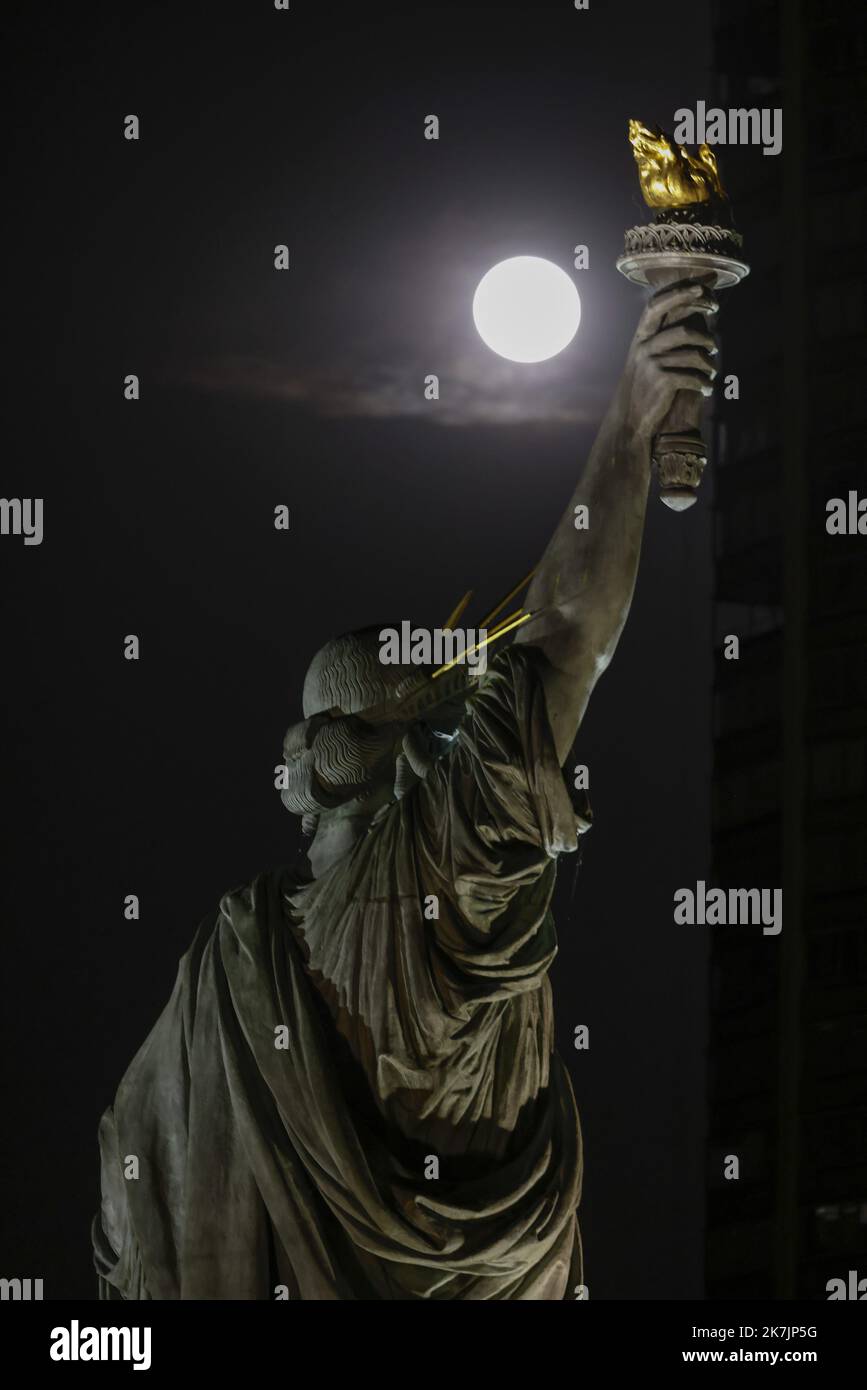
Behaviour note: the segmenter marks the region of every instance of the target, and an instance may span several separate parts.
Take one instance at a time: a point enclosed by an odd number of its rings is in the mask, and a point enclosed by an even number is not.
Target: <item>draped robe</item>
[[[557,949],[550,904],[558,855],[576,847],[577,822],[555,752],[534,651],[518,644],[499,654],[469,700],[458,740],[422,781],[378,818],[364,839],[312,883],[279,869],[223,897],[217,916],[204,922],[181,962],[171,999],[130,1066],[100,1127],[102,1200],[92,1233],[101,1297],[133,1299],[570,1299],[582,1276],[577,1217],[583,1163],[578,1115],[566,1069],[554,1051],[549,967]]]

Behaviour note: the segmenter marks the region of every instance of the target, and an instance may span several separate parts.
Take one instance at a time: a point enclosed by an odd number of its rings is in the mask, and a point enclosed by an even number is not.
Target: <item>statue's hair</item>
[[[318,715],[290,728],[284,740],[284,755],[289,785],[280,793],[283,804],[296,814],[309,815],[339,806],[346,801],[369,796],[386,770],[390,770],[395,754],[395,746],[402,731],[400,726],[390,725],[370,726],[353,716],[334,718]]]
[[[394,695],[399,684],[407,679],[407,667],[383,664],[380,660],[380,633],[386,625],[381,624],[338,636],[327,643],[314,656],[305,678],[302,699],[303,712],[306,718],[336,707],[344,714],[357,714],[370,706],[383,703]]]

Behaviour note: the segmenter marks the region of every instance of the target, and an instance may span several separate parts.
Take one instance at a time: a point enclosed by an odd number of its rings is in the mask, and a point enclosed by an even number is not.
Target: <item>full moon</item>
[[[552,262],[534,256],[519,256],[498,263],[485,274],[477,287],[473,302],[473,316],[476,327],[485,344],[499,355],[515,362],[529,363],[543,361],[556,355],[571,342],[579,326],[581,310],[578,290],[568,274]]]

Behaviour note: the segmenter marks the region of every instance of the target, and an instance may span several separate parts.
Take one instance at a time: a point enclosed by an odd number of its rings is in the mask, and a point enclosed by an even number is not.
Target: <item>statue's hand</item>
[[[695,281],[681,281],[655,293],[645,306],[630,347],[624,371],[613,406],[617,428],[631,441],[648,444],[658,430],[679,390],[699,391],[708,397],[712,392],[711,382],[716,375],[714,360],[717,350],[713,336],[707,329],[685,321],[693,315],[703,314],[706,322],[718,310],[718,304],[707,287]]]

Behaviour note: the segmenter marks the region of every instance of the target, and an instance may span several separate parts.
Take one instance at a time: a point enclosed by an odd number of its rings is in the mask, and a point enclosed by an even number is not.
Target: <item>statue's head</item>
[[[324,713],[337,712],[345,716],[362,715],[365,711],[391,701],[409,686],[425,680],[424,672],[416,667],[382,663],[381,658],[383,625],[377,625],[333,638],[315,654],[306,675],[302,695],[302,704],[305,720]]]
[[[304,721],[289,728],[282,743],[288,782],[280,797],[287,809],[302,816],[305,833],[314,837],[320,851],[340,833],[344,844],[351,821],[356,835],[385,806],[425,775],[435,756],[431,746],[437,723],[430,730],[398,719],[383,718],[381,709],[426,682],[429,673],[419,667],[383,664],[380,660],[382,626],[378,625],[332,639],[314,656],[305,678],[302,699]],[[458,722],[447,715],[439,721],[446,738]],[[364,718],[365,711],[380,711],[375,722]]]

